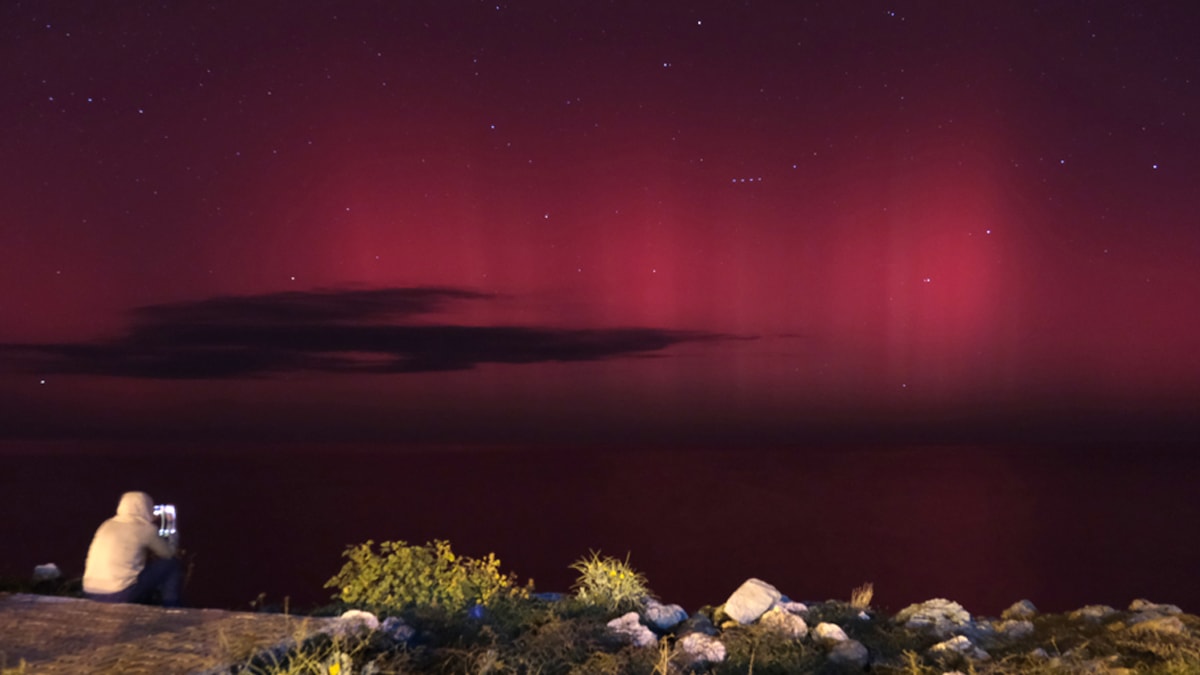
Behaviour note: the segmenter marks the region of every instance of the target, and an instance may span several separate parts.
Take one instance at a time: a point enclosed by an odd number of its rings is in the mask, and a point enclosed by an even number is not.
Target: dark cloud
[[[302,371],[341,373],[404,373],[461,370],[483,363],[527,364],[554,361],[590,361],[629,356],[648,356],[679,343],[727,339],[712,333],[644,328],[589,329],[507,326],[415,325],[402,323],[413,316],[435,313],[451,301],[484,300],[494,297],[458,289],[436,288],[326,290],[211,299],[143,307],[134,311],[130,332],[114,340],[73,343],[8,345],[0,347],[10,360],[40,373],[85,374],[158,379],[211,379],[268,376],[272,374]]]
[[[436,287],[415,288],[333,289],[310,291],[293,291],[251,296],[222,296],[199,301],[154,305],[138,308],[133,313],[135,322],[147,326],[157,325],[218,323],[248,325],[296,324],[316,322],[361,322],[370,320],[402,318],[436,312],[452,301],[489,299],[496,296],[459,289]]]

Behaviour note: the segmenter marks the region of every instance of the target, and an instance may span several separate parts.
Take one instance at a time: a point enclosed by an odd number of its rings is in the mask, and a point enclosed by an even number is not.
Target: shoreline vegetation
[[[997,618],[974,616],[953,600],[933,599],[890,613],[872,606],[872,584],[853,589],[845,601],[795,602],[764,581],[750,578],[722,602],[690,612],[659,600],[630,561],[592,552],[569,567],[579,575],[569,593],[538,593],[531,579],[523,584],[491,554],[479,559],[455,554],[448,542],[436,540],[423,545],[371,541],[346,549],[344,567],[325,584],[335,593],[331,603],[299,617],[340,617],[334,628],[264,652],[233,667],[229,673],[261,675],[381,675],[389,673],[513,673],[710,674],[875,673],[912,675],[1098,674],[1160,673],[1166,675],[1200,674],[1200,618],[1172,605],[1136,599],[1124,610],[1097,604],[1058,614],[1040,613],[1029,599],[1016,602]],[[80,595],[78,580],[43,579],[29,582],[0,582],[0,591]],[[32,674],[24,664],[0,663],[0,675]],[[257,610],[270,611],[260,597]]]

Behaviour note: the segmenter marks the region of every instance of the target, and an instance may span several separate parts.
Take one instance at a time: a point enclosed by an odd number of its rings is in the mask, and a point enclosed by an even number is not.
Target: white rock
[[[1099,622],[1118,612],[1110,606],[1104,605],[1089,605],[1073,611],[1068,614],[1068,618],[1075,620],[1084,620],[1092,622]]]
[[[946,638],[971,623],[971,616],[959,603],[939,598],[908,606],[895,615],[893,620],[912,630],[927,631],[941,638]]]
[[[995,625],[995,630],[998,636],[1004,639],[1011,640],[1019,640],[1031,636],[1034,632],[1034,626],[1032,622],[1027,620],[1006,620]]]
[[[803,639],[808,633],[808,626],[803,618],[776,606],[764,614],[759,620],[759,624],[769,628],[787,637],[794,639]]]
[[[848,640],[848,637],[840,626],[831,623],[823,622],[817,625],[813,630],[814,639],[818,642],[828,647]]]
[[[929,652],[935,655],[941,655],[953,653],[962,655],[973,660],[985,660],[990,659],[990,655],[985,651],[976,646],[965,636],[959,635],[930,647]]]
[[[724,661],[727,654],[725,645],[718,638],[701,633],[690,633],[678,641],[678,648],[686,654],[691,662],[695,664],[707,662],[715,663]]]
[[[1170,615],[1151,615],[1139,621],[1135,620],[1131,622],[1131,631],[1138,634],[1145,634],[1149,633],[1181,635],[1186,633],[1186,628],[1178,616]]]
[[[758,579],[752,578],[744,582],[729,598],[725,603],[724,611],[727,616],[741,624],[748,624],[754,622],[776,603],[781,598],[781,594],[774,586]]]
[[[781,600],[775,604],[775,606],[788,612],[799,615],[805,615],[809,610],[806,604],[800,602],[796,602],[788,600]]]
[[[348,610],[340,616],[333,629],[336,634],[343,635],[350,635],[362,632],[368,632],[380,629],[380,623],[377,617],[372,613],[360,610]]]
[[[1008,620],[1013,620],[1030,619],[1037,615],[1038,611],[1032,602],[1026,598],[1015,603],[1001,613],[1001,619]]]
[[[653,599],[648,599],[643,614],[648,623],[661,631],[668,631],[684,621],[688,618],[688,614],[678,604],[665,605]]]
[[[32,577],[33,582],[51,581],[59,579],[62,575],[60,570],[56,564],[52,563],[35,565]]]
[[[846,640],[836,644],[829,653],[828,657],[831,662],[859,669],[865,668],[869,659],[869,654],[867,649],[859,642],[855,640]]]
[[[1166,615],[1177,615],[1182,613],[1181,608],[1175,605],[1169,604],[1160,604],[1151,602],[1145,599],[1135,599],[1129,607],[1129,611],[1136,612],[1152,613]]]
[[[639,615],[635,610],[610,621],[606,624],[609,630],[634,646],[643,647],[654,645],[657,641],[656,635],[647,627],[641,624]]]

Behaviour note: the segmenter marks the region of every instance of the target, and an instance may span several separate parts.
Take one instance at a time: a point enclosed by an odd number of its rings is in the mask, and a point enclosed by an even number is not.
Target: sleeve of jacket
[[[168,539],[158,536],[157,528],[147,530],[148,534],[145,538],[145,544],[147,548],[157,556],[163,558],[169,558],[174,557],[177,551],[175,546]]]

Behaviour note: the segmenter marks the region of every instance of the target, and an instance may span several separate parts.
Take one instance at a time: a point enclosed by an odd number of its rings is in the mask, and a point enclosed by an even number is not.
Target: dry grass
[[[850,606],[855,609],[860,610],[865,610],[870,607],[874,592],[874,586],[872,582],[868,582],[852,590],[850,600]]]

